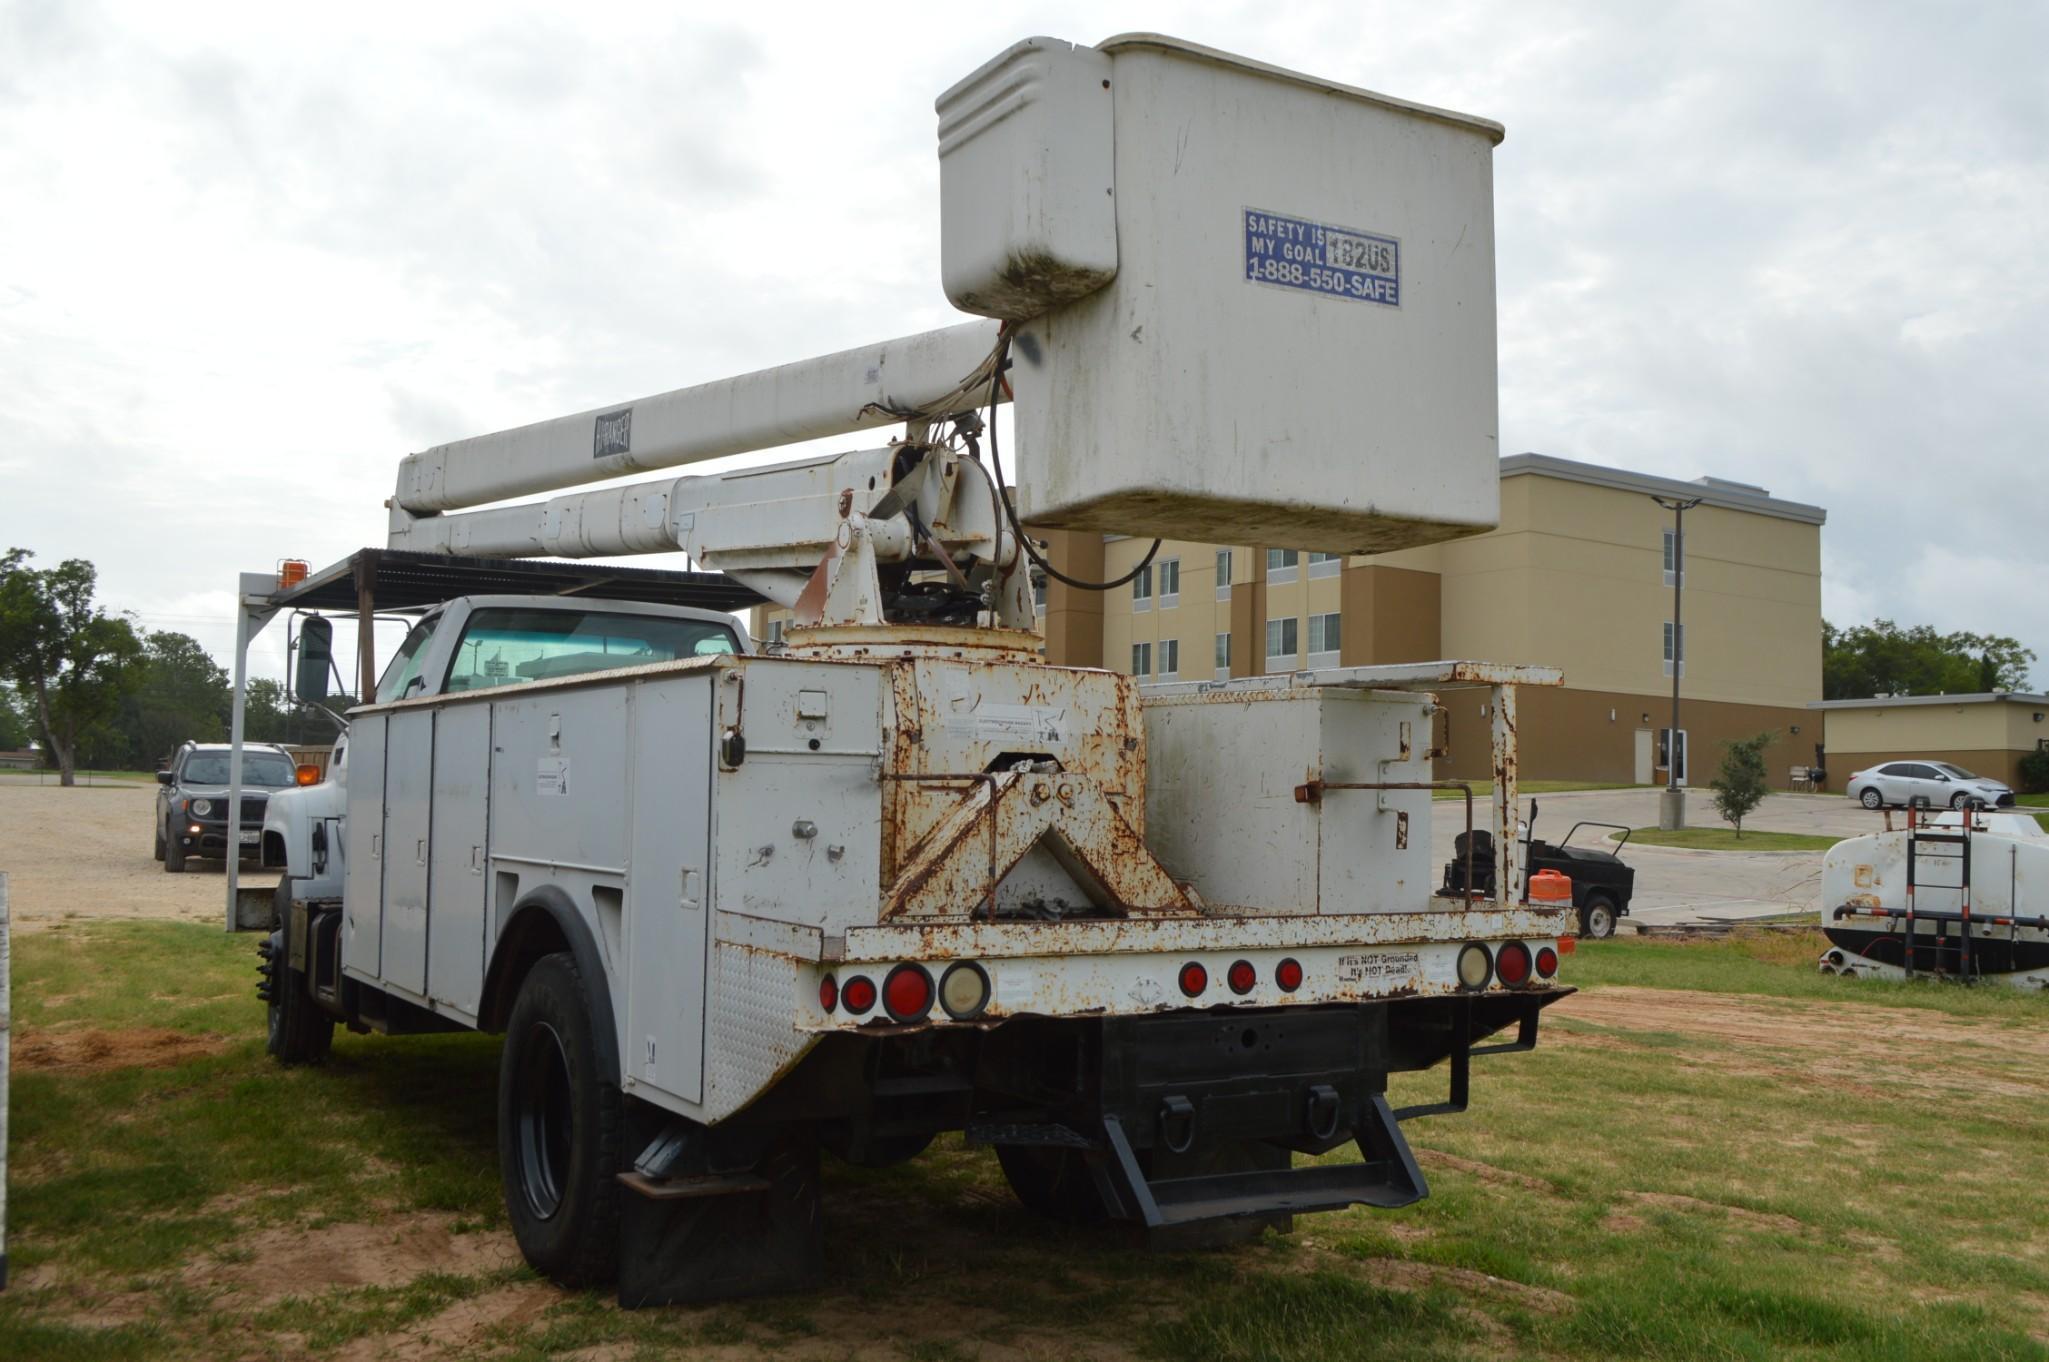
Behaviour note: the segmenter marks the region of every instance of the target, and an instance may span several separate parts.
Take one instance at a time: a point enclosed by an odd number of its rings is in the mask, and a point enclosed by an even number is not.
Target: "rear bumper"
[[[1395,999],[1510,994],[1552,983],[1536,976],[1517,989],[1491,975],[1479,991],[1460,983],[1459,954],[1472,942],[1487,947],[1490,964],[1502,942],[1523,941],[1533,953],[1578,932],[1577,911],[1516,906],[1417,913],[1139,918],[1067,923],[941,923],[853,928],[798,971],[812,995],[828,976],[842,992],[848,979],[865,976],[878,986],[900,965],[920,965],[938,982],[954,964],[973,964],[989,976],[989,1000],[973,1017],[950,1018],[937,1006],[927,1021],[989,1024],[1020,1017],[1133,1017],[1191,1008],[1294,1008]],[[813,996],[799,1000],[802,1028],[819,1033],[890,1023],[880,1007],[858,1016]],[[1194,994],[1181,987],[1183,966],[1200,965],[1206,983]],[[1240,992],[1231,983],[1232,967],[1249,963],[1253,984]],[[1299,967],[1300,983],[1283,988],[1283,962]]]

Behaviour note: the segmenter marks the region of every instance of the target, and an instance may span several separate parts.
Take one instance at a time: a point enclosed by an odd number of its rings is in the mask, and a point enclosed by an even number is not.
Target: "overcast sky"
[[[1882,616],[2014,635],[2049,659],[2049,4],[1389,4],[642,6],[415,3],[327,6],[0,1],[0,543],[98,563],[105,601],[229,655],[233,574],[300,556],[320,565],[380,541],[398,457],[432,444],[941,324],[933,97],[1016,38],[1037,32],[1082,41],[1148,28],[1507,124],[1496,167],[1502,446],[1689,478],[1708,472],[1826,507],[1823,602],[1837,623]],[[277,672],[280,630],[256,664]]]

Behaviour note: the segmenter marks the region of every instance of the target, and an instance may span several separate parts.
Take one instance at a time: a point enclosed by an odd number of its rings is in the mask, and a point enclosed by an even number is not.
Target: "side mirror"
[[[296,697],[303,702],[318,703],[327,697],[332,662],[332,623],[323,616],[308,616],[300,627],[295,683]]]
[[[168,786],[174,783],[174,773],[169,770],[160,770],[155,773],[157,781],[160,785]]]

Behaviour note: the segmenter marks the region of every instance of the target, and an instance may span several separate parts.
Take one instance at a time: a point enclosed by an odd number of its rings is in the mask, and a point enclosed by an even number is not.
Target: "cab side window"
[[[472,614],[455,649],[445,687],[449,693],[513,685],[616,668],[737,652],[737,639],[730,627],[705,620],[614,612],[502,608],[479,609]]]
[[[441,617],[435,616],[417,623],[409,632],[380,679],[375,696],[376,703],[387,703],[405,697],[410,686],[419,676],[427,645]]]

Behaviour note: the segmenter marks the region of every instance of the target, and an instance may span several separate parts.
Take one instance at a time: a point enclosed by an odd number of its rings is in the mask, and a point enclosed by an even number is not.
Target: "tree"
[[[1916,695],[2025,690],[2036,654],[2011,637],[1960,632],[1945,635],[1924,624],[1903,629],[1890,620],[1840,629],[1824,621],[1823,691],[1825,699],[1869,698],[1885,694]]]
[[[216,742],[226,739],[231,697],[228,675],[190,635],[171,631],[154,631],[144,639],[144,684],[125,699],[111,736],[118,755],[109,754],[108,763],[130,769],[146,769],[175,750],[185,740]]]
[[[30,740],[30,726],[19,708],[19,701],[11,686],[0,684],[0,751],[18,751],[28,747]]]
[[[91,562],[72,558],[47,571],[27,567],[31,552],[16,548],[0,557],[0,672],[23,696],[67,787],[73,785],[78,743],[117,716],[122,700],[142,681],[142,647],[129,621],[106,613],[92,602],[97,574]]]
[[[1723,818],[1735,826],[1737,838],[1742,838],[1742,820],[1760,804],[1768,791],[1765,752],[1777,735],[1767,730],[1749,738],[1723,740],[1724,753],[1717,775],[1710,783],[1716,808]]]

